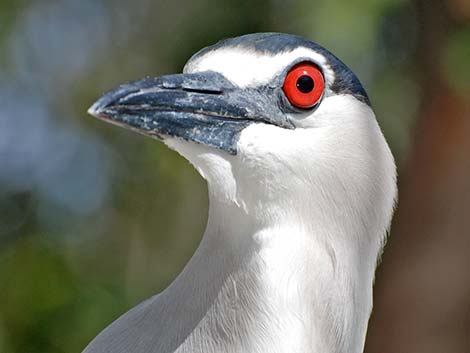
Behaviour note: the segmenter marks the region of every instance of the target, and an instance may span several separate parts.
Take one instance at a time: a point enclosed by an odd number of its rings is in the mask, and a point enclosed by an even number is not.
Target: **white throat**
[[[161,325],[167,334],[159,335],[160,339],[173,336],[172,342],[158,342],[166,347],[175,346],[175,352],[207,353],[216,352],[239,353],[260,352],[299,353],[316,352],[327,353],[340,352],[357,353],[362,352],[367,324],[372,306],[372,285],[377,253],[360,249],[350,241],[362,235],[351,229],[337,229],[334,234],[314,223],[299,225],[289,223],[268,227],[253,223],[238,206],[229,207],[223,202],[219,202],[211,197],[209,223],[203,240],[195,255],[180,276],[158,299],[163,310],[156,325]],[[184,335],[178,339],[176,333]],[[322,242],[321,238],[331,238]]]

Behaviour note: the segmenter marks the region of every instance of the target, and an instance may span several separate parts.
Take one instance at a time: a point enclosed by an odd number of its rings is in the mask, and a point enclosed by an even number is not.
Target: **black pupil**
[[[306,94],[312,91],[314,87],[314,83],[313,79],[309,76],[308,75],[304,75],[300,77],[299,77],[296,83],[296,85],[299,91]]]

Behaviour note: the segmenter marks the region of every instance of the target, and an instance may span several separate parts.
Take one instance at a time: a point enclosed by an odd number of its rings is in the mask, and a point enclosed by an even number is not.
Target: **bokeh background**
[[[147,76],[178,72],[192,53],[223,38],[258,31],[277,31],[298,34],[320,43],[341,57],[359,76],[370,95],[376,114],[399,165],[400,199],[390,239],[375,284],[375,306],[366,343],[367,353],[469,353],[470,345],[470,0],[355,0],[351,1],[211,0],[79,0],[0,0],[0,353],[78,353],[103,328],[129,308],[167,286],[194,252],[205,225],[207,209],[206,184],[186,161],[157,142],[87,117],[86,109],[101,93],[123,82]]]

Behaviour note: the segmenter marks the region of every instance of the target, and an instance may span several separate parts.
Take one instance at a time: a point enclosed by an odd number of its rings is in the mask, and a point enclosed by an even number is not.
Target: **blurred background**
[[[92,102],[107,90],[125,81],[180,71],[192,53],[223,38],[258,31],[279,31],[302,35],[330,49],[357,73],[370,95],[377,117],[398,162],[400,199],[391,234],[375,284],[375,306],[366,343],[367,353],[469,353],[470,345],[470,0],[356,0],[352,1],[210,0],[133,0],[0,0],[0,353],[78,353],[102,329],[129,308],[167,286],[179,272],[195,250],[205,226],[207,209],[206,184],[187,162],[160,143],[91,118],[85,112]]]

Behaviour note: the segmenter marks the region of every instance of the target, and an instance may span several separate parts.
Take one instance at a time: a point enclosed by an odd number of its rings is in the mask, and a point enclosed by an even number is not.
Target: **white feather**
[[[293,50],[279,53],[275,55],[271,55],[240,47],[225,47],[209,52],[202,56],[189,61],[185,66],[183,72],[188,73],[200,72],[209,70],[216,71],[222,74],[229,80],[236,85],[243,88],[245,87],[261,85],[269,83],[275,76],[283,71],[290,64],[299,60],[308,60],[313,62],[322,67],[327,82],[333,82],[335,77],[334,72],[329,66],[326,59],[323,55],[305,47],[300,47]]]
[[[249,125],[240,135],[237,155],[233,156],[219,150],[169,137],[164,142],[188,159],[208,182],[210,204],[207,228],[200,246],[183,271],[165,291],[128,312],[104,331],[90,345],[84,353],[125,352],[194,353],[360,353],[363,349],[368,319],[372,308],[372,287],[375,268],[391,219],[396,193],[395,168],[394,161],[371,109],[350,95],[326,97],[314,113],[296,119],[297,129],[291,130],[261,123]],[[243,86],[265,82],[298,55],[308,56],[324,66],[323,56],[302,48],[273,58],[220,52],[189,64],[186,71],[213,70],[221,72],[234,83]],[[237,70],[241,62],[248,71]]]

